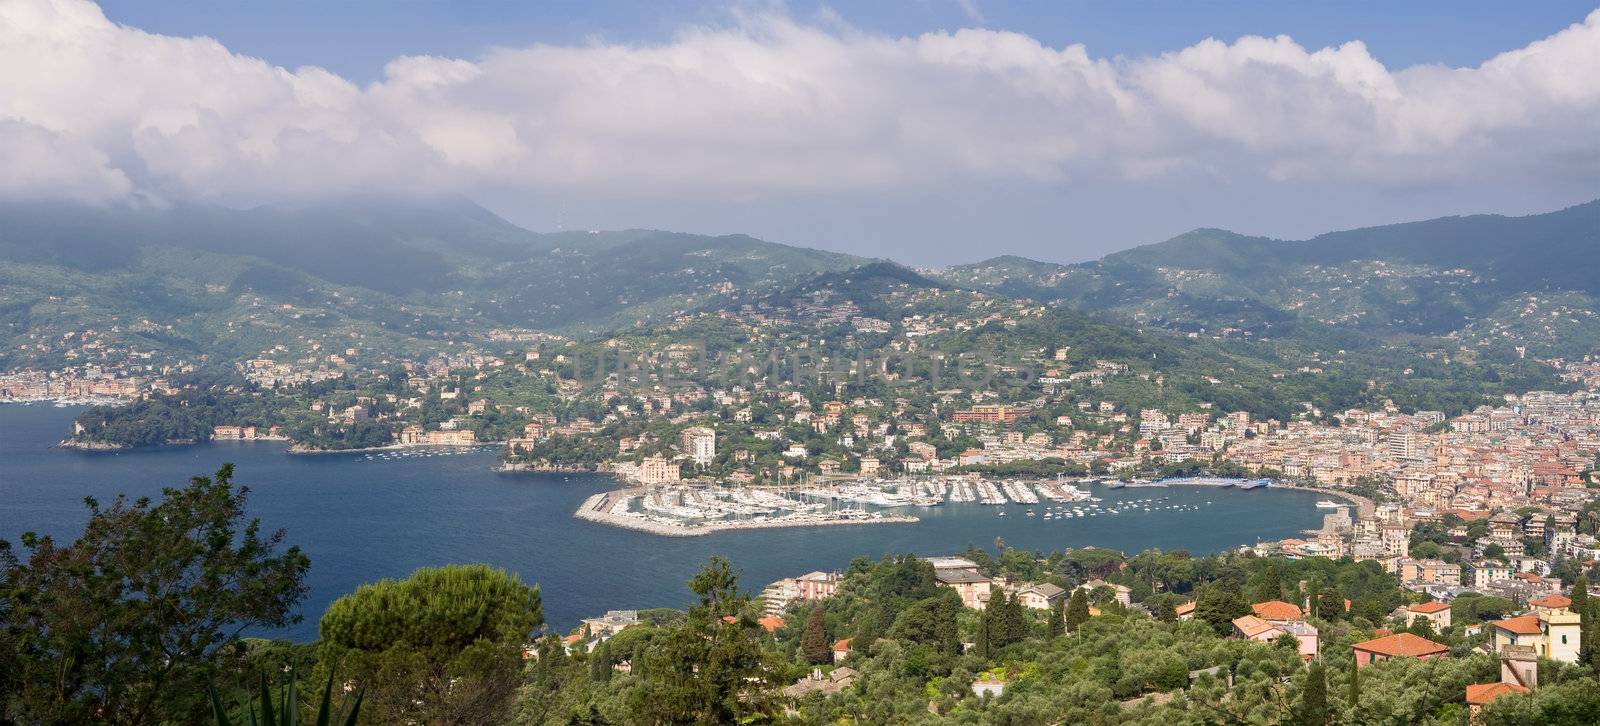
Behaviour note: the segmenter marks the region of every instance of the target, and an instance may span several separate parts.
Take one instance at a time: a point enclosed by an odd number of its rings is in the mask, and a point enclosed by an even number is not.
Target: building
[[[1437,560],[1417,560],[1405,559],[1400,561],[1399,568],[1402,582],[1418,582],[1437,585],[1462,585],[1462,570],[1459,565]]]
[[[818,600],[831,597],[835,594],[842,579],[841,573],[831,572],[814,571],[795,579],[798,598],[802,600]]]
[[[716,434],[714,430],[708,427],[696,426],[684,429],[680,435],[680,448],[696,465],[703,466],[711,464],[715,459],[715,446]]]
[[[1434,632],[1442,632],[1451,626],[1451,606],[1438,600],[1410,605],[1406,612],[1406,627],[1411,627],[1416,620],[1421,619],[1429,621],[1431,627]]]
[[[1115,600],[1125,607],[1131,605],[1131,589],[1126,586],[1112,583],[1096,578],[1079,585],[1075,590],[1086,590],[1086,596],[1092,596],[1094,590],[1103,587],[1110,588],[1114,593]]]
[[[990,696],[998,698],[1004,694],[1007,685],[1006,681],[992,674],[986,673],[979,678],[973,681],[971,687],[973,694],[978,697]]]
[[[1020,589],[1016,593],[1017,599],[1024,607],[1041,610],[1047,610],[1056,606],[1064,599],[1065,593],[1064,589],[1053,584],[1048,583],[1030,584]]]
[[[993,581],[987,576],[979,573],[975,570],[957,569],[936,569],[935,574],[938,585],[955,589],[960,596],[964,607],[981,610],[986,607]]]
[[[1272,642],[1285,632],[1270,623],[1253,615],[1245,615],[1232,620],[1234,638],[1264,642]]]
[[[607,612],[604,616],[584,619],[582,623],[586,627],[590,637],[608,638],[630,627],[641,624],[636,610],[614,610]]]
[[[1480,710],[1501,696],[1513,693],[1522,694],[1530,693],[1529,689],[1515,684],[1502,682],[1497,682],[1486,684],[1470,684],[1465,687],[1465,700],[1469,707],[1469,718],[1475,723]]]
[[[1576,663],[1581,643],[1581,616],[1566,609],[1551,609],[1533,614],[1528,614],[1491,622],[1494,629],[1494,650],[1498,653],[1511,646],[1531,647],[1536,656],[1568,663]]]
[[[957,411],[951,416],[955,422],[966,422],[1010,425],[1031,414],[1031,408],[1024,406],[1011,406],[1000,404],[975,405],[971,408]]]
[[[1448,646],[1408,633],[1398,633],[1358,643],[1352,645],[1355,663],[1358,668],[1380,661],[1397,657],[1410,657],[1425,660],[1446,656],[1450,650]]]
[[[641,460],[638,469],[638,478],[642,484],[650,485],[674,482],[680,481],[680,466],[660,455],[654,455]]]
[[[1290,621],[1303,620],[1304,616],[1300,608],[1293,604],[1279,600],[1270,600],[1264,602],[1252,604],[1251,608],[1255,616],[1266,621]]]
[[[1491,560],[1476,560],[1466,564],[1462,572],[1462,584],[1480,590],[1488,587],[1494,583],[1511,580],[1515,573],[1515,569],[1509,564]]]

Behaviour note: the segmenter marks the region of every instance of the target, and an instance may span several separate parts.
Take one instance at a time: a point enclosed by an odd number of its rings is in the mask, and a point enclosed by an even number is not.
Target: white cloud
[[[1091,58],[1081,45],[1052,49],[1023,34],[974,29],[901,38],[811,25],[773,14],[743,17],[738,27],[688,27],[668,43],[530,47],[490,51],[476,60],[408,56],[391,61],[382,80],[363,88],[319,68],[287,69],[232,52],[211,39],[163,37],[112,23],[92,4],[78,0],[0,0],[0,195],[105,199],[137,193],[238,203],[357,190],[566,191],[673,198],[760,198],[792,193],[852,193],[894,187],[1002,180],[1141,179],[1187,170],[1233,179],[1329,179],[1382,186],[1486,175],[1543,175],[1554,164],[1586,185],[1600,183],[1600,171],[1574,162],[1600,156],[1600,13],[1523,49],[1508,51],[1475,68],[1386,68],[1358,41],[1310,51],[1286,37],[1206,41],[1153,58]]]

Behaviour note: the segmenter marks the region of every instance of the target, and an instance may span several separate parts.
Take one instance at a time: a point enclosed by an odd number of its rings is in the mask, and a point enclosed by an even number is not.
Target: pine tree
[[[1197,595],[1196,602],[1195,617],[1210,624],[1219,635],[1226,635],[1231,632],[1233,619],[1249,613],[1250,609],[1236,591],[1212,583],[1202,588]]]
[[[1000,613],[1000,622],[1003,632],[1003,643],[1007,645],[1024,640],[1028,634],[1028,626],[1027,617],[1019,597],[1013,595],[1009,597],[1002,596],[1004,606]]]
[[[1080,589],[1074,592],[1067,603],[1064,615],[1064,623],[1067,630],[1075,632],[1083,624],[1089,620],[1090,615],[1087,597],[1084,590]]]
[[[1295,723],[1301,726],[1324,726],[1331,722],[1331,714],[1328,705],[1327,681],[1325,668],[1320,661],[1313,661],[1308,670],[1305,685],[1301,693],[1300,701],[1295,710]]]
[[[1351,669],[1351,674],[1348,699],[1352,717],[1354,717],[1358,712],[1360,693],[1359,665],[1352,663]]]
[[[827,640],[826,630],[823,618],[822,608],[820,605],[812,608],[807,617],[801,643],[802,654],[806,661],[812,664],[821,664],[826,663],[832,658],[832,652]]]
[[[1051,637],[1059,636],[1065,632],[1065,612],[1066,602],[1060,602],[1050,607],[1047,624],[1048,635]]]

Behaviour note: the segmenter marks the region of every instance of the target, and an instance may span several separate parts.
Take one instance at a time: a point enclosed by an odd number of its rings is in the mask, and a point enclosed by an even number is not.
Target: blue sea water
[[[855,556],[879,557],[889,553],[946,554],[974,545],[992,549],[997,537],[1013,547],[1042,551],[1096,545],[1133,553],[1150,547],[1206,553],[1267,539],[1284,538],[1321,524],[1311,492],[1183,487],[1092,491],[1110,506],[1120,501],[1165,497],[1163,504],[1193,504],[1198,510],[1129,511],[1096,517],[1051,520],[1023,515],[1028,506],[961,504],[907,510],[923,519],[918,523],[727,532],[692,538],[667,538],[574,519],[572,513],[588,495],[613,487],[609,477],[594,475],[505,474],[492,471],[494,452],[374,460],[359,454],[289,455],[281,442],[221,443],[120,452],[84,452],[55,448],[80,409],[0,404],[0,538],[12,539],[29,530],[69,540],[79,534],[85,519],[84,496],[151,495],[232,462],[236,482],[251,487],[250,510],[268,530],[280,528],[311,557],[310,594],[302,606],[303,624],[261,635],[314,640],[319,616],[331,601],[368,581],[409,575],[417,567],[483,561],[541,586],[547,619],[554,628],[566,630],[580,618],[614,609],[686,606],[690,596],[684,583],[715,553],[728,557],[751,592],[774,580],[819,569],[843,569]]]

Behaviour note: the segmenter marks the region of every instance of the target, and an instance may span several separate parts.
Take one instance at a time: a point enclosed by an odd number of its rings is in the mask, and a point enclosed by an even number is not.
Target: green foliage
[[[831,645],[828,640],[824,621],[822,607],[813,607],[807,614],[804,633],[801,644],[802,653],[806,661],[813,664],[820,664],[830,662],[832,655]]]
[[[1066,631],[1075,632],[1084,624],[1089,621],[1091,616],[1086,592],[1081,589],[1075,589],[1064,606],[1063,623]]]
[[[1301,688],[1300,698],[1294,710],[1293,719],[1298,726],[1324,726],[1333,722],[1333,714],[1329,706],[1326,669],[1322,661],[1316,660],[1310,664]]]
[[[1600,683],[1591,677],[1552,684],[1545,684],[1528,695],[1508,694],[1497,699],[1482,710],[1479,721],[1483,726],[1519,726],[1525,724],[1539,724],[1543,726],[1586,726],[1600,722]]]
[[[260,692],[261,716],[258,720],[254,700],[244,705],[251,726],[298,726],[301,716],[297,695],[298,685],[292,668],[284,684],[278,705],[274,708],[271,690],[264,674],[260,681]],[[313,723],[317,726],[330,726],[337,721],[347,726],[356,726],[364,692],[358,692],[348,703],[335,709],[332,696],[335,678],[331,673],[321,695]],[[232,726],[233,720],[224,706],[222,699],[214,687],[207,687],[210,697],[217,726]]]
[[[1250,609],[1236,591],[1223,585],[1212,584],[1201,588],[1197,593],[1195,613],[1196,619],[1210,625],[1218,635],[1229,635],[1232,631],[1232,620],[1250,613]]]
[[[738,590],[737,578],[726,560],[716,556],[689,583],[698,600],[684,626],[673,630],[637,663],[640,682],[629,703],[633,717],[643,722],[679,724],[709,724],[732,723],[769,717],[775,709],[770,690],[778,684],[773,656],[762,649],[762,631],[745,610],[749,597]]]
[[[523,648],[543,621],[539,590],[500,570],[481,565],[454,565],[420,569],[405,580],[386,580],[363,587],[333,603],[321,619],[321,661],[325,667],[348,673],[351,681],[366,689],[370,712],[386,722],[409,720],[471,722],[498,721],[508,710],[519,682]]]
[[[166,488],[160,501],[116,499],[108,509],[88,498],[89,519],[81,538],[62,547],[49,538],[26,533],[21,541],[29,556],[25,562],[12,555],[8,544],[0,547],[0,624],[7,649],[9,683],[0,716],[23,723],[108,721],[129,724],[202,721],[210,714],[206,686],[211,679],[241,667],[246,651],[241,635],[246,629],[282,627],[299,619],[291,613],[307,592],[303,581],[310,563],[297,547],[282,549],[283,531],[263,535],[259,520],[245,520],[246,489],[232,485],[232,466],[223,466],[214,477],[196,477],[183,489]]]

